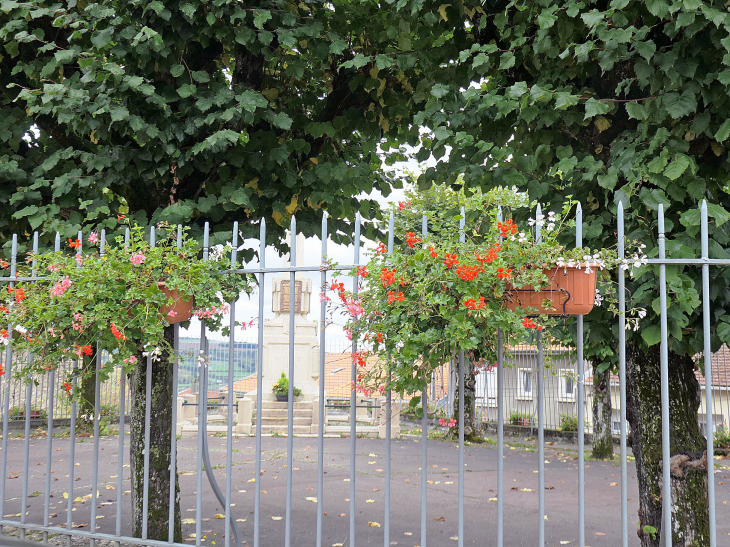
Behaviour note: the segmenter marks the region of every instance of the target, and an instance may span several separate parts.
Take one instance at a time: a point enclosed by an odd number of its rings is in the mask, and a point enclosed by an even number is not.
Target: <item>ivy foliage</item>
[[[347,223],[359,210],[366,220],[378,216],[376,202],[356,197],[375,188],[387,195],[394,182],[382,177],[376,146],[391,119],[407,107],[391,98],[409,87],[404,75],[414,70],[403,65],[400,79],[379,77],[376,69],[358,64],[343,66],[358,56],[388,51],[394,36],[384,33],[369,34],[367,28],[384,28],[390,14],[369,3],[266,0],[244,4],[231,0],[173,2],[154,0],[49,3],[36,0],[21,2],[2,0],[0,7],[0,202],[10,205],[0,212],[0,232],[7,241],[10,232],[61,231],[63,237],[72,237],[84,224],[116,230],[115,213],[129,214],[138,223],[193,223],[195,235],[204,221],[212,221],[215,243],[229,237],[233,220],[241,222],[244,237],[259,233],[255,223],[261,215],[268,221],[270,242],[280,241],[291,215],[296,214],[300,230],[316,234],[323,209],[337,220],[330,223],[339,236],[352,232]]]

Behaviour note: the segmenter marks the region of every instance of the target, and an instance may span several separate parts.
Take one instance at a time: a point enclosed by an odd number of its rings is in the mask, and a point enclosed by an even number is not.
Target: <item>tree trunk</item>
[[[456,365],[457,374],[455,383],[453,411],[453,417],[458,425],[459,415],[459,374],[465,375],[464,404],[464,432],[465,440],[472,441],[477,441],[480,437],[479,433],[480,429],[475,412],[476,408],[476,381],[474,375],[474,364],[472,359],[468,358],[464,359],[465,371],[461,370],[458,365],[458,358],[453,361]],[[458,435],[458,426],[453,429],[454,435]]]
[[[148,524],[147,539],[167,541],[168,537],[171,454],[170,449],[171,435],[176,434],[172,422],[173,373],[174,361],[168,353],[163,353],[162,358],[152,364],[152,387],[150,404],[151,418],[149,454]],[[130,429],[130,455],[132,486],[132,516],[134,537],[142,537],[144,478],[144,451],[147,361],[142,355],[138,355],[139,363],[130,376],[131,404]],[[179,484],[175,469],[175,509],[174,542],[182,542]],[[167,326],[165,330],[165,338],[172,347],[174,337],[174,326]]]
[[[612,459],[614,455],[613,448],[612,419],[612,406],[610,384],[610,369],[599,372],[598,367],[601,363],[592,362],[593,374],[593,384],[592,388],[593,396],[593,432],[592,457],[598,459]]]
[[[673,547],[694,547],[709,544],[709,524],[706,475],[707,461],[705,439],[698,424],[697,413],[701,400],[699,385],[694,374],[694,364],[691,357],[669,353],[669,428],[670,432],[672,533]],[[638,532],[642,547],[658,547],[662,529],[662,467],[662,433],[660,381],[660,352],[658,344],[644,351],[634,346],[627,346],[627,418],[631,428],[630,441],[636,461],[640,503]]]
[[[96,373],[96,345],[91,356],[87,356],[81,360],[81,375],[79,379],[79,398],[77,408],[77,433],[85,434],[93,432],[94,424],[93,418],[95,413],[95,387],[97,374]]]

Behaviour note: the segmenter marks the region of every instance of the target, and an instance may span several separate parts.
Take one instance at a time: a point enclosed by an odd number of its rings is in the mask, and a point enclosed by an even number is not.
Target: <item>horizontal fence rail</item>
[[[476,454],[465,441],[463,352],[437,369],[422,396],[423,417],[406,416],[408,401],[386,391],[382,397],[363,397],[355,391],[358,341],[337,347],[326,338],[326,303],[323,298],[315,325],[291,305],[272,320],[266,314],[266,283],[279,274],[294,288],[306,273],[316,274],[315,294],[329,285],[332,271],[356,269],[362,256],[359,215],[352,238],[353,264],[330,267],[327,261],[328,230],[326,214],[322,221],[321,254],[318,265],[300,265],[305,250],[297,248],[296,221],[292,217],[290,266],[266,267],[266,224],[260,223],[259,266],[238,269],[234,251],[230,270],[258,277],[256,342],[236,341],[236,302],[231,302],[230,337],[214,341],[202,326],[194,334],[175,327],[176,362],[173,381],[170,484],[179,483],[184,536],[182,544],[175,536],[176,489],[169,493],[169,527],[167,541],[147,539],[150,488],[150,438],[158,421],[145,406],[141,538],[132,537],[128,416],[133,403],[127,377],[118,368],[104,384],[96,381],[92,439],[81,436],[77,402],[66,396],[62,387],[79,363],[67,362],[32,383],[24,382],[10,342],[0,358],[6,375],[0,377],[3,428],[0,493],[0,527],[48,537],[62,533],[70,547],[73,538],[149,545],[201,545],[223,540],[225,545],[363,545],[383,542],[384,547],[400,543],[393,530],[402,531],[404,510],[414,523],[407,540],[418,545],[483,544],[484,529],[495,530],[496,546],[517,545],[509,539],[526,531],[505,526],[515,521],[506,509],[513,453],[506,433],[536,434],[536,509],[531,511],[530,544],[548,545],[552,538],[545,497],[550,468],[546,467],[546,430],[561,430],[577,437],[575,495],[574,543],[586,547],[586,508],[585,436],[592,426],[592,373],[583,357],[583,317],[577,317],[577,348],[546,346],[539,332],[534,346],[514,346],[506,357],[501,331],[498,335],[499,356],[496,365],[476,375],[476,416],[486,431],[497,430],[495,483],[482,486],[475,496],[473,482],[466,480]],[[648,262],[659,267],[659,289],[662,300],[662,395],[664,499],[670,499],[665,266],[679,264],[702,267],[706,404],[699,418],[706,430],[708,458],[713,452],[713,435],[726,431],[730,420],[730,381],[725,363],[713,373],[710,345],[709,267],[730,265],[730,261],[708,258],[707,208],[702,203],[702,258],[676,259],[664,257],[663,208],[659,206],[659,257]],[[620,445],[620,509],[620,533],[612,534],[613,545],[629,546],[629,467],[626,414],[625,273],[618,268],[619,371],[609,387],[617,409],[612,423]],[[433,510],[443,511],[438,496],[446,495],[434,485],[437,446],[430,436],[445,432],[438,419],[451,416],[458,400],[457,452],[447,470],[457,491],[451,514],[433,518]],[[264,368],[274,360],[290,379],[288,403],[280,405],[264,392]],[[717,546],[714,468],[708,464],[708,482],[711,546]],[[9,287],[22,280],[44,282],[35,272],[28,278],[16,277],[17,236],[13,236],[10,277],[0,278]],[[316,358],[305,371],[298,344],[309,328],[317,342],[308,349]],[[400,473],[418,472],[407,487],[419,489],[412,505],[403,506]],[[304,383],[307,374],[317,379],[310,400],[295,400],[295,380]],[[430,531],[434,521],[454,521],[450,543]],[[625,256],[623,206],[618,204],[619,257]],[[496,501],[496,513],[488,525],[474,514]],[[152,358],[146,362],[146,401],[152,400]],[[373,514],[375,492],[380,497],[380,517],[363,522],[360,513]],[[313,479],[305,483],[298,478],[307,458]],[[582,212],[578,207],[576,246],[582,246]],[[394,251],[394,221],[391,215],[387,250]],[[279,328],[278,351],[265,329]],[[206,223],[203,248],[207,259],[209,229]],[[671,530],[671,512],[664,513],[664,528]],[[108,357],[98,351],[97,371]],[[231,239],[236,250],[238,230],[234,225]],[[334,526],[343,538],[332,541]],[[428,224],[424,217],[420,230],[425,236]],[[336,514],[347,524],[332,524]],[[352,290],[358,291],[358,277],[353,278]],[[370,489],[373,474],[380,486]],[[671,533],[663,541],[671,546]]]

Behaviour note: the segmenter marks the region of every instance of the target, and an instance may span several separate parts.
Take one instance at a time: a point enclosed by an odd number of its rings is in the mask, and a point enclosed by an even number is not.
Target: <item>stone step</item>
[[[268,409],[264,408],[266,409],[262,409],[262,418],[287,418],[288,414],[288,409]],[[306,417],[311,419],[313,415],[313,411],[311,408],[307,409],[298,409],[294,408],[293,413],[294,417]]]
[[[261,428],[262,434],[274,434],[287,435],[288,431],[288,427],[285,425],[281,426],[277,425],[270,425],[264,426],[263,423]],[[311,434],[311,427],[309,426],[295,425],[293,428],[294,435],[301,434]]]
[[[261,406],[262,410],[271,409],[287,409],[289,404],[288,402],[270,401],[262,401]],[[294,402],[294,409],[312,409],[312,402]]]
[[[262,414],[262,427],[265,425],[277,425],[286,426],[288,422],[287,418],[269,417]],[[312,426],[312,420],[311,415],[309,418],[305,417],[294,417],[293,422],[294,426]]]

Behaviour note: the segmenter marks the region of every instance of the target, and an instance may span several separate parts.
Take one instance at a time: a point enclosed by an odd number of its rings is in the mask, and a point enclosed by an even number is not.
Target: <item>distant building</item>
[[[221,341],[209,340],[207,351],[203,352],[208,365],[208,375],[209,387],[214,390],[223,385],[228,383],[229,347],[229,341]],[[200,342],[199,338],[180,338],[179,344],[181,356],[179,364],[178,383],[180,391],[192,387],[197,380],[200,351]],[[237,379],[249,376],[256,373],[257,351],[257,344],[249,342],[233,342],[233,378]]]

